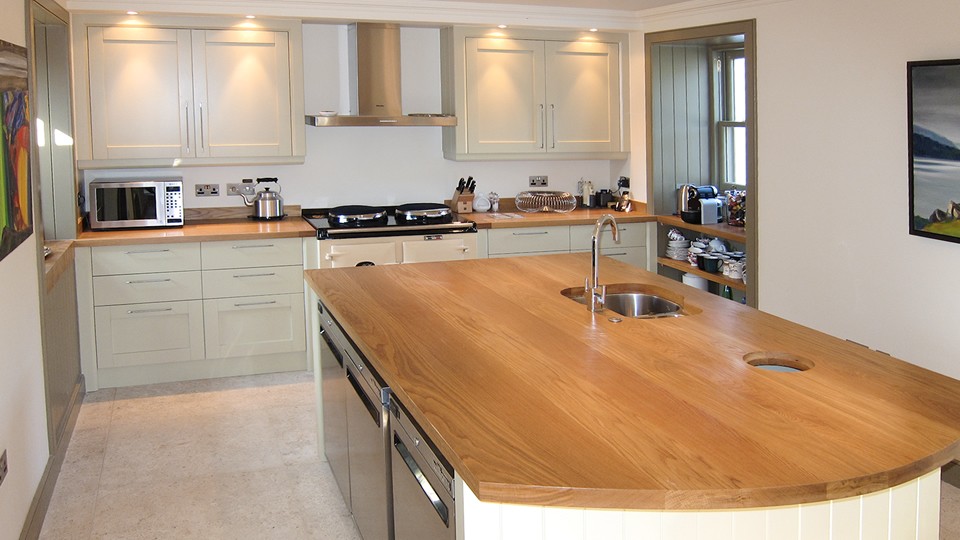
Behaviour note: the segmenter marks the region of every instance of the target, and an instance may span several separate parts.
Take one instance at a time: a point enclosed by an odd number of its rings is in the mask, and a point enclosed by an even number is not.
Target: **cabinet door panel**
[[[607,227],[603,230],[603,238],[601,242],[603,247],[641,247],[646,245],[646,223],[619,223],[618,227],[620,240],[619,244],[613,242]],[[596,225],[575,225],[570,227],[570,246],[572,251],[591,250],[592,236]]]
[[[263,267],[287,265],[302,265],[302,244],[298,238],[274,239],[228,241],[214,242],[203,242],[201,246],[202,266],[204,270]]]
[[[202,301],[192,301],[95,307],[97,362],[99,368],[107,368],[197,360],[204,358]]]
[[[282,266],[274,267],[216,270],[204,270],[202,279],[205,298],[217,298],[272,294],[291,294],[303,291],[303,266]]]
[[[545,126],[543,64],[544,43],[540,41],[475,38],[466,38],[466,62],[467,152],[472,153],[500,153],[544,151],[543,131]]]
[[[569,251],[570,247],[569,227],[563,226],[554,226],[550,227],[530,227],[510,229],[491,229],[488,234],[488,249],[490,256],[498,254],[519,254],[523,253],[557,251],[564,252]]]
[[[190,155],[192,151],[189,131],[192,127],[190,36],[188,30],[153,28],[138,28],[92,27],[88,29],[91,121],[91,133],[94,159],[176,158]]]
[[[195,111],[198,118],[198,135],[201,142],[196,154],[201,157],[276,156],[291,154],[291,114],[288,36],[285,32],[274,32],[250,30],[193,30],[193,61],[197,76],[194,81]]]
[[[200,270],[200,243],[173,243],[165,244],[110,246],[92,247],[92,263],[93,275],[108,275],[142,273],[170,272]]]
[[[156,302],[164,302],[201,299],[201,277],[199,271],[187,272],[156,273],[127,275],[103,276],[93,277],[94,301],[96,306]]]
[[[440,261],[461,260],[473,257],[474,248],[470,247],[464,238],[453,238],[440,240],[403,242],[403,263],[428,262]]]
[[[223,358],[298,351],[305,351],[305,323],[302,294],[243,297],[238,298],[203,300],[206,348],[208,358]]]
[[[545,51],[547,80],[547,151],[568,152],[611,152],[620,150],[620,74],[619,45],[608,43],[574,42],[547,42]]]

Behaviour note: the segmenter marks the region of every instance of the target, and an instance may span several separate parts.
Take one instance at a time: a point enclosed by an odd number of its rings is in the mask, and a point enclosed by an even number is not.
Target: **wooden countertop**
[[[604,257],[599,271],[602,283],[644,283],[683,303],[689,314],[680,318],[607,320],[611,313],[594,314],[558,293],[564,288],[581,286],[590,271],[590,254],[559,255],[306,271],[307,280],[475,494],[484,501],[582,507],[657,509],[710,509],[773,506],[837,499],[880,490],[911,480],[960,457],[960,381],[927,370]],[[813,368],[795,373],[770,372],[747,364],[745,354],[764,351],[790,355]]]
[[[658,216],[647,214],[645,203],[635,203],[635,209],[630,212],[618,212],[608,209],[585,209],[579,208],[567,213],[543,212],[528,213],[515,210],[497,213],[484,213],[478,212],[459,215],[461,219],[474,221],[479,229],[511,228],[553,226],[574,225],[593,225],[604,214],[612,214],[619,223],[649,222],[656,221]]]
[[[310,237],[316,235],[315,228],[298,216],[290,216],[278,221],[257,221],[249,219],[229,219],[206,223],[187,224],[178,228],[166,228],[125,230],[85,231],[79,235],[75,242],[79,247],[122,245],[135,243],[142,244],[254,239],[268,237],[273,238]]]

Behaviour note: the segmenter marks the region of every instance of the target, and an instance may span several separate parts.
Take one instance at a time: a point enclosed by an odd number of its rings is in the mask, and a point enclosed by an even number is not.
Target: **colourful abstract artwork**
[[[29,167],[31,142],[28,91],[27,50],[23,47],[0,40],[0,105],[2,109],[2,136],[0,140],[0,261],[32,234],[32,202]]]

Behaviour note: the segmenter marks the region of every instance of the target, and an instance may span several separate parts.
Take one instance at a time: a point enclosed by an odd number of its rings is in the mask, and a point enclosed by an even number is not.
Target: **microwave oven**
[[[175,227],[183,226],[183,184],[181,178],[157,178],[153,179],[101,179],[90,181],[88,199],[90,204],[89,219],[90,228],[94,230],[124,228]]]

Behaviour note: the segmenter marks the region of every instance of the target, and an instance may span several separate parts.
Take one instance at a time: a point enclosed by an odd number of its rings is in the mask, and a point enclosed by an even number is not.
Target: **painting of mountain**
[[[908,80],[909,172],[910,234],[960,243],[960,156],[960,95],[960,59],[947,60],[907,62]]]

